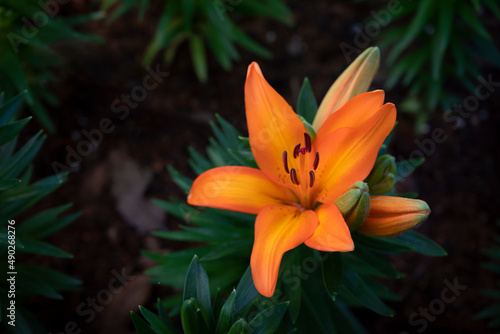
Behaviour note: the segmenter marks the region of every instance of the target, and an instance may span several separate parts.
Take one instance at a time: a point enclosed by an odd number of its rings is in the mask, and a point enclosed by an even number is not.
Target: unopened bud
[[[373,196],[371,199],[371,208],[368,216],[360,227],[357,232],[369,235],[385,237],[392,237],[400,235],[417,226],[425,220],[430,213],[430,209],[426,202],[421,200],[398,197],[386,196]]]
[[[188,334],[209,333],[210,331],[209,319],[206,311],[203,306],[198,300],[194,298],[189,299],[184,301],[181,310],[181,320],[182,326],[184,333]]]
[[[381,156],[377,159],[373,168],[371,172],[365,181],[368,185],[372,195],[382,195],[387,193],[391,191],[394,186],[397,173],[397,169],[395,159],[392,155],[387,154]]]
[[[351,231],[355,231],[363,222],[367,216],[370,209],[370,198],[368,185],[362,181],[358,181],[348,188],[348,190],[335,201],[336,206],[338,207]]]

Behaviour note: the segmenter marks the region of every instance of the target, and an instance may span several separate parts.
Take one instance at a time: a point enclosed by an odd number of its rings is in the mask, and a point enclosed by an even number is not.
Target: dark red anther
[[[287,158],[287,151],[284,151],[282,157],[284,168],[286,173],[289,174],[289,170]]]
[[[315,179],[315,173],[312,171],[309,172],[310,180],[310,184],[309,184],[311,188],[313,187]]]
[[[298,156],[301,144],[300,143],[298,144],[294,147],[293,156],[295,160]]]
[[[318,166],[319,162],[319,152],[316,152],[315,161],[314,159],[313,165],[313,169],[316,170]]]
[[[305,142],[305,146],[307,150],[307,152],[309,152],[310,153],[312,148],[311,139],[310,135],[308,133],[304,133]]]
[[[293,184],[299,185],[299,182],[296,171],[293,167],[290,171],[290,177]]]

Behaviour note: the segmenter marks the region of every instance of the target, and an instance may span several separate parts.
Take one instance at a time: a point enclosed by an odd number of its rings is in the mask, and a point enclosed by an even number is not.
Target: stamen
[[[287,159],[287,151],[284,151],[282,157],[284,168],[286,173],[289,174],[289,169]]]
[[[314,184],[315,178],[315,173],[312,171],[309,172],[310,180],[310,187],[312,188]]]
[[[313,169],[316,170],[318,166],[319,162],[319,152],[316,152],[315,161],[314,159],[313,165]]]
[[[296,171],[293,167],[290,171],[290,175],[292,183],[298,185],[299,185],[299,182]]]
[[[311,142],[311,138],[309,134],[308,133],[304,133],[305,141],[305,146],[308,152],[310,153],[312,148]]]
[[[300,143],[298,144],[294,147],[293,156],[295,160],[298,156],[301,144]]]

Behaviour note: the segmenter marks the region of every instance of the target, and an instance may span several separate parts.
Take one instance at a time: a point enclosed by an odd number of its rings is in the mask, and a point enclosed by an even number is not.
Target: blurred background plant
[[[381,33],[377,37],[377,44],[387,56],[383,69],[387,77],[385,88],[389,91],[398,84],[408,88],[409,95],[399,106],[398,110],[416,114],[415,128],[419,133],[431,114],[437,110],[446,111],[455,103],[461,103],[463,99],[460,94],[465,88],[466,94],[474,94],[475,89],[480,82],[478,78],[481,69],[486,65],[500,67],[500,54],[488,30],[488,26],[496,24],[500,21],[500,6],[496,0],[444,0],[440,1],[426,0],[417,1],[399,0],[400,10],[389,13],[386,2],[382,0],[387,16],[377,21],[381,26]],[[373,10],[369,20],[374,21]]]
[[[266,58],[271,57],[271,53],[246,34],[231,18],[237,19],[245,17],[258,18],[271,18],[288,25],[292,25],[292,14],[281,0],[216,0],[212,1],[198,0],[173,0],[166,2],[164,10],[156,29],[156,34],[146,50],[143,60],[143,65],[149,65],[160,51],[164,51],[163,58],[165,62],[172,63],[177,53],[178,48],[184,43],[188,43],[194,70],[199,80],[205,82],[208,76],[206,49],[208,47],[222,68],[230,71],[233,62],[238,60],[240,56],[234,44],[236,44],[259,56]],[[142,20],[150,2],[149,0],[129,0],[125,1],[111,0],[103,0],[102,10],[112,10],[108,17],[108,23],[112,21],[134,7],[139,7],[139,19]]]
[[[56,97],[49,87],[49,83],[56,79],[52,73],[53,68],[63,65],[64,57],[51,46],[56,42],[66,40],[91,41],[95,42],[102,41],[102,38],[79,32],[75,30],[75,26],[103,16],[99,13],[93,13],[82,16],[64,17],[58,15],[63,5],[56,1],[46,3],[35,0],[26,0],[21,2],[13,0],[0,0],[0,79],[2,83],[6,98],[12,97],[26,90],[26,99],[31,111],[47,131],[52,133],[56,130],[47,109],[56,106],[58,102]]]
[[[33,215],[26,217],[27,210],[61,186],[64,181],[61,175],[47,177],[35,182],[31,181],[33,170],[32,161],[43,144],[45,137],[40,131],[22,146],[18,148],[18,137],[20,132],[32,117],[15,120],[15,115],[24,98],[24,94],[4,102],[4,94],[0,94],[0,218],[3,223],[0,228],[0,255],[3,260],[0,264],[0,270],[4,273],[15,272],[15,297],[9,296],[10,282],[4,279],[0,284],[0,299],[2,323],[5,328],[14,333],[39,333],[46,332],[33,315],[24,305],[27,300],[36,296],[41,296],[56,299],[62,299],[60,292],[74,289],[80,286],[80,281],[67,275],[43,266],[26,261],[26,254],[41,256],[49,256],[70,259],[72,255],[42,240],[73,222],[81,213],[75,213],[62,216],[72,205],[68,204],[48,209]],[[6,310],[13,299],[15,303],[15,327],[8,325],[10,311]],[[13,236],[15,236],[15,244],[12,248]],[[22,220],[15,221],[23,214]],[[8,221],[14,221],[11,225]]]
[[[493,239],[496,245],[482,249],[482,253],[490,260],[481,262],[481,267],[493,273],[497,279],[495,282],[495,287],[487,289],[482,289],[482,295],[490,299],[490,305],[475,315],[475,319],[488,319],[488,328],[496,328],[496,333],[500,327],[500,303],[497,301],[500,297],[500,280],[498,280],[500,273],[500,245],[500,235],[496,234]],[[500,222],[498,222],[496,226],[500,226]]]

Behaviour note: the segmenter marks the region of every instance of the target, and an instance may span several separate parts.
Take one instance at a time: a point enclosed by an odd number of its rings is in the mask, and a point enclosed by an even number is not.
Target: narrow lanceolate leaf
[[[142,314],[145,318],[150,324],[154,331],[158,333],[170,334],[174,334],[175,332],[165,323],[163,321],[160,317],[147,309],[139,305],[139,309]]]
[[[28,122],[30,121],[31,117],[27,117],[29,118],[22,119],[5,125],[1,125],[0,128],[0,145],[3,145],[7,143],[16,137]]]
[[[217,334],[222,334],[227,333],[230,329],[232,324],[233,314],[235,306],[235,300],[237,293],[234,289],[222,307],[219,315],[215,332]]]
[[[323,263],[323,278],[325,286],[330,296],[335,300],[337,295],[340,290],[342,283],[342,259],[340,253],[331,253],[328,257]]]
[[[132,321],[137,332],[137,334],[155,334],[155,330],[154,332],[145,321],[138,316],[135,312],[131,311],[131,315]]]
[[[252,329],[246,321],[242,318],[241,318],[232,325],[228,333],[229,334],[248,334],[253,333],[252,330]]]
[[[297,103],[297,114],[303,117],[307,122],[312,123],[318,109],[318,105],[311,86],[309,79],[305,78],[300,91]]]
[[[210,319],[211,323],[213,323],[213,318],[211,303],[209,285],[208,277],[199,260],[197,256],[195,255],[192,260],[187,273],[185,281],[183,297],[183,301],[193,298],[199,301],[206,311]]]
[[[283,316],[288,308],[289,302],[284,302],[272,306],[264,310],[258,314],[251,320],[249,324],[252,329],[253,327],[253,334],[263,334],[274,333],[278,327],[280,323]],[[270,313],[273,316],[269,316]]]
[[[239,313],[243,309],[248,305],[256,298],[260,295],[259,294],[254,285],[253,281],[250,266],[248,268],[238,284],[236,290],[238,293],[235,299],[235,314]]]
[[[344,278],[342,285],[341,297],[344,293],[348,298],[352,298],[375,312],[385,316],[394,316],[394,311],[385,305],[370,287],[371,286],[367,285],[358,273],[353,270],[348,266],[344,266],[343,274]]]
[[[202,82],[206,82],[208,74],[207,64],[204,44],[202,38],[197,35],[192,35],[190,38],[190,46],[191,56],[195,72],[198,78]]]
[[[198,300],[194,298],[189,299],[184,301],[181,310],[181,317],[182,327],[185,334],[211,333],[211,328],[210,324],[209,316],[207,312],[203,306]]]
[[[405,178],[414,172],[414,170],[424,163],[425,162],[425,158],[417,158],[415,159],[411,159],[397,162],[396,164],[397,170],[396,182],[397,182]]]

